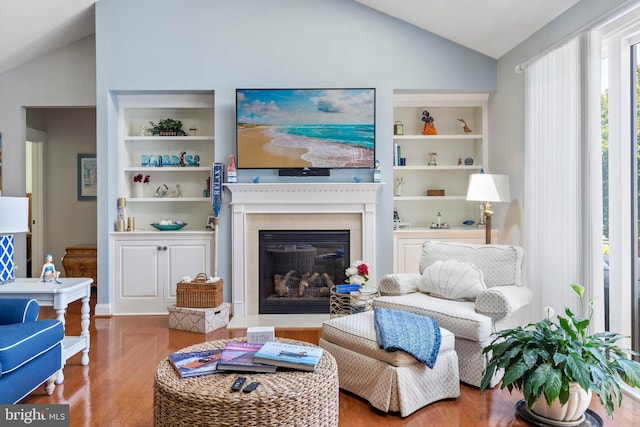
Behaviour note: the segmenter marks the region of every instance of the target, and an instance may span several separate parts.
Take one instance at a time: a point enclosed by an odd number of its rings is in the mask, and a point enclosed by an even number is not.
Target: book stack
[[[211,349],[211,350],[177,353],[169,354],[168,359],[171,364],[177,372],[180,378],[186,378],[211,374],[217,372],[217,363],[223,350],[217,349]]]
[[[254,362],[263,363],[277,366],[307,371],[315,371],[322,355],[323,349],[318,347],[305,346],[272,341],[263,344],[261,348],[256,353],[253,359]]]
[[[273,373],[276,369],[275,365],[260,363],[255,363],[254,358],[255,354],[262,348],[263,344],[259,343],[233,342],[233,341],[225,344],[219,359],[217,368],[221,371],[242,371],[268,373]]]

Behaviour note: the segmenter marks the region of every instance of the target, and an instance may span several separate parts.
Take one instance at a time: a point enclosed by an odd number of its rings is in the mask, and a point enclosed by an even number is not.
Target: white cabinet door
[[[182,233],[176,233],[169,238],[162,239],[149,233],[116,233],[114,239],[113,246],[114,252],[113,311],[114,315],[137,314],[167,314],[167,306],[176,303],[176,284],[185,276],[193,277],[199,273],[211,274],[212,254],[212,237],[210,233],[199,236],[181,236]]]
[[[194,240],[174,242],[168,245],[167,255],[166,272],[167,279],[164,294],[165,309],[167,304],[175,304],[176,300],[176,284],[185,276],[195,277],[198,273],[212,274],[211,269],[211,239]]]

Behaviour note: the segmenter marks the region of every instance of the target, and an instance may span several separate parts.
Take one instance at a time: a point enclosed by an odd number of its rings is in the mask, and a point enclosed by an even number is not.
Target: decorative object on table
[[[257,176],[252,179],[252,183],[256,184],[260,182],[260,176]]]
[[[486,223],[486,244],[491,244],[491,217],[494,213],[491,208],[491,202],[510,202],[509,176],[505,175],[501,175],[484,173],[479,174],[471,174],[469,177],[469,185],[466,200],[471,201],[478,201],[482,202],[481,208],[482,210],[481,222],[478,226],[482,226],[482,222]]]
[[[216,307],[203,308],[179,307],[172,305],[168,306],[168,328],[198,333],[208,333],[225,327],[229,324],[231,303],[223,303]]]
[[[15,281],[14,247],[14,234],[29,232],[29,226],[28,222],[29,214],[29,199],[25,197],[14,197],[0,196],[0,285]]]
[[[398,196],[402,196],[403,185],[407,182],[406,181],[404,177],[397,177],[395,181],[395,195]]]
[[[134,193],[133,197],[138,198],[143,197],[143,189],[145,184],[150,184],[150,175],[144,175],[141,173],[139,173],[133,177],[134,189]]]
[[[208,276],[204,273],[199,273],[193,278],[187,276],[183,277],[176,287],[177,296],[176,303],[176,307],[203,308],[218,307],[223,301],[223,282],[222,278]]]
[[[377,158],[374,163],[373,176],[373,182],[376,183],[380,183],[381,181],[381,167],[380,162]]]
[[[235,157],[232,153],[229,157],[227,168],[227,182],[229,183],[233,183],[237,182],[237,175],[235,161]]]
[[[364,262],[359,260],[352,263],[350,267],[345,270],[345,274],[347,277],[347,283],[360,285],[361,286],[365,285],[369,279],[368,275],[369,275],[368,265]]]
[[[96,154],[77,154],[77,200],[97,200],[97,169]]]
[[[434,124],[434,119],[426,109],[422,113],[422,117],[421,119],[424,123],[422,133],[422,135],[437,135],[437,131]]]
[[[403,122],[401,121],[395,121],[394,124],[394,135],[403,135],[404,133],[404,129]]]
[[[353,182],[355,183],[359,183],[361,182],[361,178],[357,177],[358,176],[353,176]]]
[[[147,130],[151,135],[156,136],[186,136],[185,132],[182,128],[183,125],[181,121],[169,118],[159,120],[157,124],[150,121],[149,123],[151,127],[147,128]]]
[[[438,196],[445,196],[445,190],[443,189],[427,189],[427,193],[426,191],[427,196],[435,197]]]
[[[131,217],[131,216],[127,218],[127,231],[131,232],[135,231],[135,217]]]
[[[430,166],[437,166],[437,152],[430,152],[428,153],[429,157],[427,165]]]
[[[475,221],[470,219],[466,219],[468,220],[462,221],[463,225],[468,226],[473,226],[475,223]]]
[[[473,165],[474,161],[473,158],[469,157],[467,157],[466,159],[465,157],[464,164],[468,166],[469,166]]]
[[[574,314],[569,308],[565,308],[565,316],[557,315],[557,321],[552,320],[555,313],[552,308],[546,306],[544,319],[526,326],[498,331],[491,343],[483,349],[483,353],[491,355],[479,389],[485,390],[496,370],[505,370],[500,388],[517,389],[523,393],[527,409],[539,417],[547,418],[549,425],[573,425],[582,419],[591,399],[591,392],[595,393],[609,416],[613,416],[615,401],[620,406],[623,399],[619,381],[634,387],[640,387],[640,363],[629,358],[640,354],[617,346],[617,341],[626,337],[615,332],[599,332],[589,335],[589,326],[594,304],[593,299],[588,302],[590,312],[588,317]],[[580,306],[584,312],[584,287],[575,283],[570,286],[580,301]],[[577,410],[578,402],[572,402],[574,389],[579,389],[575,397],[583,403],[581,412]],[[574,423],[570,424],[561,424],[557,422]]]
[[[166,219],[164,219],[158,222],[149,224],[158,230],[163,231],[174,231],[179,230],[188,225],[180,220],[173,221]]]
[[[274,326],[262,326],[258,327],[248,327],[246,335],[248,343],[264,343],[275,340],[275,330]]]
[[[253,360],[254,362],[261,363],[305,371],[315,371],[322,356],[323,349],[319,347],[293,344],[278,342],[272,340],[264,342],[262,346],[255,354]]]
[[[44,261],[40,277],[41,282],[50,282],[54,281],[58,284],[63,283],[59,280],[60,272],[56,270],[55,266],[53,263],[53,258],[51,254],[47,253],[44,257],[43,261]]]
[[[460,122],[461,122],[464,133],[471,133],[472,131],[468,126],[465,120],[461,118],[456,119]]]
[[[168,360],[181,378],[187,378],[211,374],[217,372],[217,363],[222,352],[222,349],[208,349],[210,350],[205,350],[190,352],[173,353],[168,355]]]

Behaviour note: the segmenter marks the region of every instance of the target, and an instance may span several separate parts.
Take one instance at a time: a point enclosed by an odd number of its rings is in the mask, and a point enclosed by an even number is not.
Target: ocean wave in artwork
[[[318,132],[308,127],[301,132],[302,127],[275,126],[264,133],[271,138],[271,144],[281,147],[308,150],[300,158],[310,163],[314,167],[320,168],[351,167],[371,167],[374,162],[374,151],[372,142],[367,142],[362,136],[350,139],[343,134],[343,140],[339,140],[335,137],[325,138]]]

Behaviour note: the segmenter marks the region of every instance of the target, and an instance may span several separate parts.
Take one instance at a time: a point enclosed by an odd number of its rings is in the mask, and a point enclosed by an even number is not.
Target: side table
[[[81,315],[81,336],[65,336],[63,343],[64,361],[82,350],[81,364],[87,366],[89,361],[90,336],[89,332],[90,316],[90,308],[89,304],[92,279],[88,278],[61,278],[62,284],[51,282],[42,282],[36,278],[18,278],[13,282],[0,286],[0,298],[14,298],[18,297],[35,299],[42,306],[51,306],[56,310],[58,320],[65,324],[65,317],[68,303],[78,300],[82,300]],[[62,371],[55,383],[60,384],[65,380]]]
[[[339,382],[336,361],[328,351],[324,351],[316,371],[310,372],[279,368],[275,373],[223,372],[197,377],[181,379],[166,358],[157,367],[154,382],[154,426],[174,427],[179,426],[313,426],[338,427]],[[232,392],[230,388],[237,376],[247,377],[245,385],[255,380],[261,383],[252,393]],[[245,337],[239,338],[206,342],[183,349],[179,352],[223,348],[228,341],[247,341]],[[316,347],[312,344],[290,339],[276,338],[277,341]]]
[[[339,293],[335,291],[335,287],[330,289],[330,318],[332,318],[368,311],[373,309],[373,302],[376,297],[381,296],[378,290],[374,288],[363,286],[360,291],[347,293]]]

